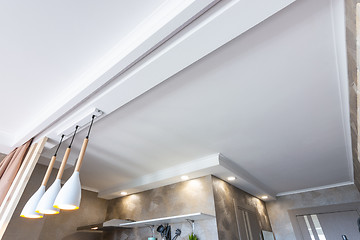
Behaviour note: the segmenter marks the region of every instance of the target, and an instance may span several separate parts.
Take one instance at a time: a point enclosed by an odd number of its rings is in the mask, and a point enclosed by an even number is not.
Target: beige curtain
[[[27,142],[26,143],[10,152],[0,163],[0,205],[1,205],[12,183],[15,178],[18,171],[27,152],[32,141],[32,139]]]

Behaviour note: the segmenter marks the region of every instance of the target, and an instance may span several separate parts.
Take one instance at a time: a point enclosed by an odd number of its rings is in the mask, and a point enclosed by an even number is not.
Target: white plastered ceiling
[[[82,84],[86,83],[86,79],[80,78],[83,74],[91,70],[100,60],[106,54],[117,44],[123,40],[133,29],[160,7],[164,0],[144,1],[139,0],[129,1],[110,1],[106,4],[95,1],[70,1],[50,2],[39,0],[29,2],[17,0],[13,1],[1,1],[0,6],[0,27],[1,31],[0,46],[0,55],[1,91],[0,98],[2,111],[7,117],[0,118],[0,140],[3,145],[12,145],[32,128],[38,125],[41,120],[59,106],[59,100],[63,105],[65,99],[70,96],[70,92],[78,91]],[[2,145],[2,150],[6,151],[10,150]]]
[[[243,6],[244,1],[208,1],[202,5],[197,5],[190,1],[184,6],[173,1],[173,15],[164,26],[151,34],[130,53],[107,69],[94,82],[97,86],[88,85],[73,102],[68,102],[36,128],[17,133],[16,140],[32,132],[38,137],[46,135],[51,138],[44,155],[50,157],[54,150],[54,143],[59,139],[58,132],[88,109],[99,108],[106,114],[94,124],[85,160],[81,170],[81,180],[84,187],[99,192],[100,197],[109,198],[118,197],[120,191],[134,192],[179,181],[182,174],[196,177],[206,174],[213,174],[223,179],[232,174],[238,178],[233,184],[258,196],[265,194],[272,196],[294,191],[346,184],[352,181],[351,151],[349,129],[345,42],[344,7],[342,1],[322,0],[275,1],[271,4],[257,0]],[[126,31],[110,36],[121,23],[114,20],[109,28],[109,37],[118,37],[111,42],[106,38],[88,44],[95,49],[90,59],[86,54],[69,52],[80,59],[63,61],[73,70],[58,75],[53,84],[46,83],[44,79],[62,69],[62,63],[58,70],[50,69],[57,64],[50,62],[42,76],[25,73],[12,74],[8,68],[4,73],[15,79],[23,79],[25,75],[39,80],[44,87],[38,91],[34,101],[13,107],[30,109],[33,103],[35,109],[27,114],[35,120],[34,114],[47,106],[42,103],[47,99],[56,98],[51,89],[56,88],[66,91],[68,84],[108,52],[112,45],[120,41]],[[122,22],[129,21],[135,25],[160,6],[160,0],[131,16],[124,14]],[[86,132],[81,131],[76,139],[69,162],[69,175]],[[13,121],[9,118],[2,123],[5,131],[14,131],[17,126],[29,127],[24,123]],[[16,110],[14,115],[8,115],[17,119],[23,112]],[[98,23],[99,32],[107,23]],[[81,37],[74,34],[74,42],[80,41]],[[127,68],[126,57],[132,68]],[[64,153],[66,143],[59,152]],[[3,149],[12,147],[4,144]],[[52,52],[51,57],[60,53]]]

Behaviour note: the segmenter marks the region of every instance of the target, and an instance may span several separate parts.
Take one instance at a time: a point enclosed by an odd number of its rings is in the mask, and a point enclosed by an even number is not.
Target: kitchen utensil
[[[181,234],[181,230],[180,229],[176,229],[174,238],[171,240],[176,240]]]

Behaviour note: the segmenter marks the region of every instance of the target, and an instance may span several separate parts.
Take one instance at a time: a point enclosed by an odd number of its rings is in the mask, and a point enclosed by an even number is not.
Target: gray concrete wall
[[[214,193],[215,205],[218,233],[219,239],[224,240],[239,240],[237,223],[235,213],[235,207],[234,200],[236,203],[236,205],[241,206],[245,208],[251,208],[255,210],[258,218],[260,222],[260,227],[264,230],[271,231],[271,227],[269,219],[267,212],[265,203],[257,198],[215,177],[212,177],[212,181]]]
[[[79,210],[66,212],[64,211],[57,215],[48,215],[41,219],[26,219],[19,217],[22,209],[28,200],[41,184],[42,179],[45,174],[47,166],[37,165],[28,183],[17,207],[14,213],[2,240],[47,240],[51,239],[58,240],[101,240],[101,234],[97,233],[76,232],[76,227],[103,222],[105,218],[107,206],[107,201],[102,199],[97,198],[97,193],[83,190],[82,195],[81,206]],[[48,184],[50,185],[55,178],[57,172],[55,169],[52,174]]]
[[[123,197],[112,200],[109,202],[106,219],[111,219],[118,218],[123,219],[142,220],[188,214],[200,212],[215,215],[214,200],[211,181],[211,176],[207,176],[201,178],[195,179],[166,186]],[[146,239],[151,233],[149,228],[137,228],[139,229],[120,230],[110,233],[104,233],[104,240],[113,240],[124,239],[131,240]],[[195,233],[200,239],[217,240],[217,232],[216,219],[214,219],[196,222]],[[182,232],[181,239],[186,239],[185,237],[191,233],[191,228],[189,223],[186,222],[178,224],[172,224],[172,236],[174,236],[174,232],[176,228],[180,228]],[[157,234],[159,240],[161,235]]]
[[[358,80],[358,76],[357,72],[359,68],[359,64],[357,61],[357,37],[359,29],[357,29],[356,24],[356,4],[360,2],[360,0],[345,0],[346,29],[347,58],[348,72],[349,80],[348,78],[349,94],[349,99],[351,132],[352,148],[353,163],[354,173],[354,183],[360,191],[360,164],[358,156],[358,149],[359,133],[358,124],[359,120],[358,111],[358,105],[359,99],[357,92],[359,89]],[[353,85],[357,86],[357,91],[354,89]]]
[[[324,206],[330,205],[356,202],[360,202],[360,194],[355,185],[349,185],[340,187],[308,192],[278,197],[276,201],[272,201],[267,203],[266,205],[273,231],[275,234],[277,240],[296,240],[293,228],[291,224],[289,215],[288,210],[298,209],[311,207]]]

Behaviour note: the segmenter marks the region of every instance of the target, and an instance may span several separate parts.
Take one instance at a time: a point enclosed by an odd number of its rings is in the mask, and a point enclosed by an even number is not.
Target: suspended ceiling
[[[272,196],[296,191],[352,183],[351,148],[349,130],[345,43],[344,7],[341,1],[321,0],[275,1],[270,4],[265,1],[252,1],[205,1],[201,3],[190,1],[150,1],[146,3],[115,1],[106,6],[86,3],[86,10],[80,5],[70,7],[38,4],[42,8],[36,8],[32,14],[40,13],[35,19],[19,11],[24,18],[5,28],[9,33],[0,42],[0,49],[8,55],[0,55],[0,71],[8,89],[19,89],[17,96],[3,88],[1,98],[8,117],[1,119],[1,149],[4,153],[28,137],[45,135],[51,137],[44,156],[50,157],[61,131],[90,109],[99,108],[106,113],[95,123],[81,173],[81,180],[85,188],[98,191],[100,196],[107,198],[115,197],[120,190],[135,191],[145,185],[149,188],[179,180],[179,175],[186,174],[196,177],[202,174],[216,174],[224,178],[231,174],[237,176],[239,186],[254,194],[268,194]],[[80,148],[85,132],[78,134],[69,163],[68,174]],[[12,3],[7,3],[9,9],[1,10],[10,15]],[[70,15],[63,21],[63,12]]]

